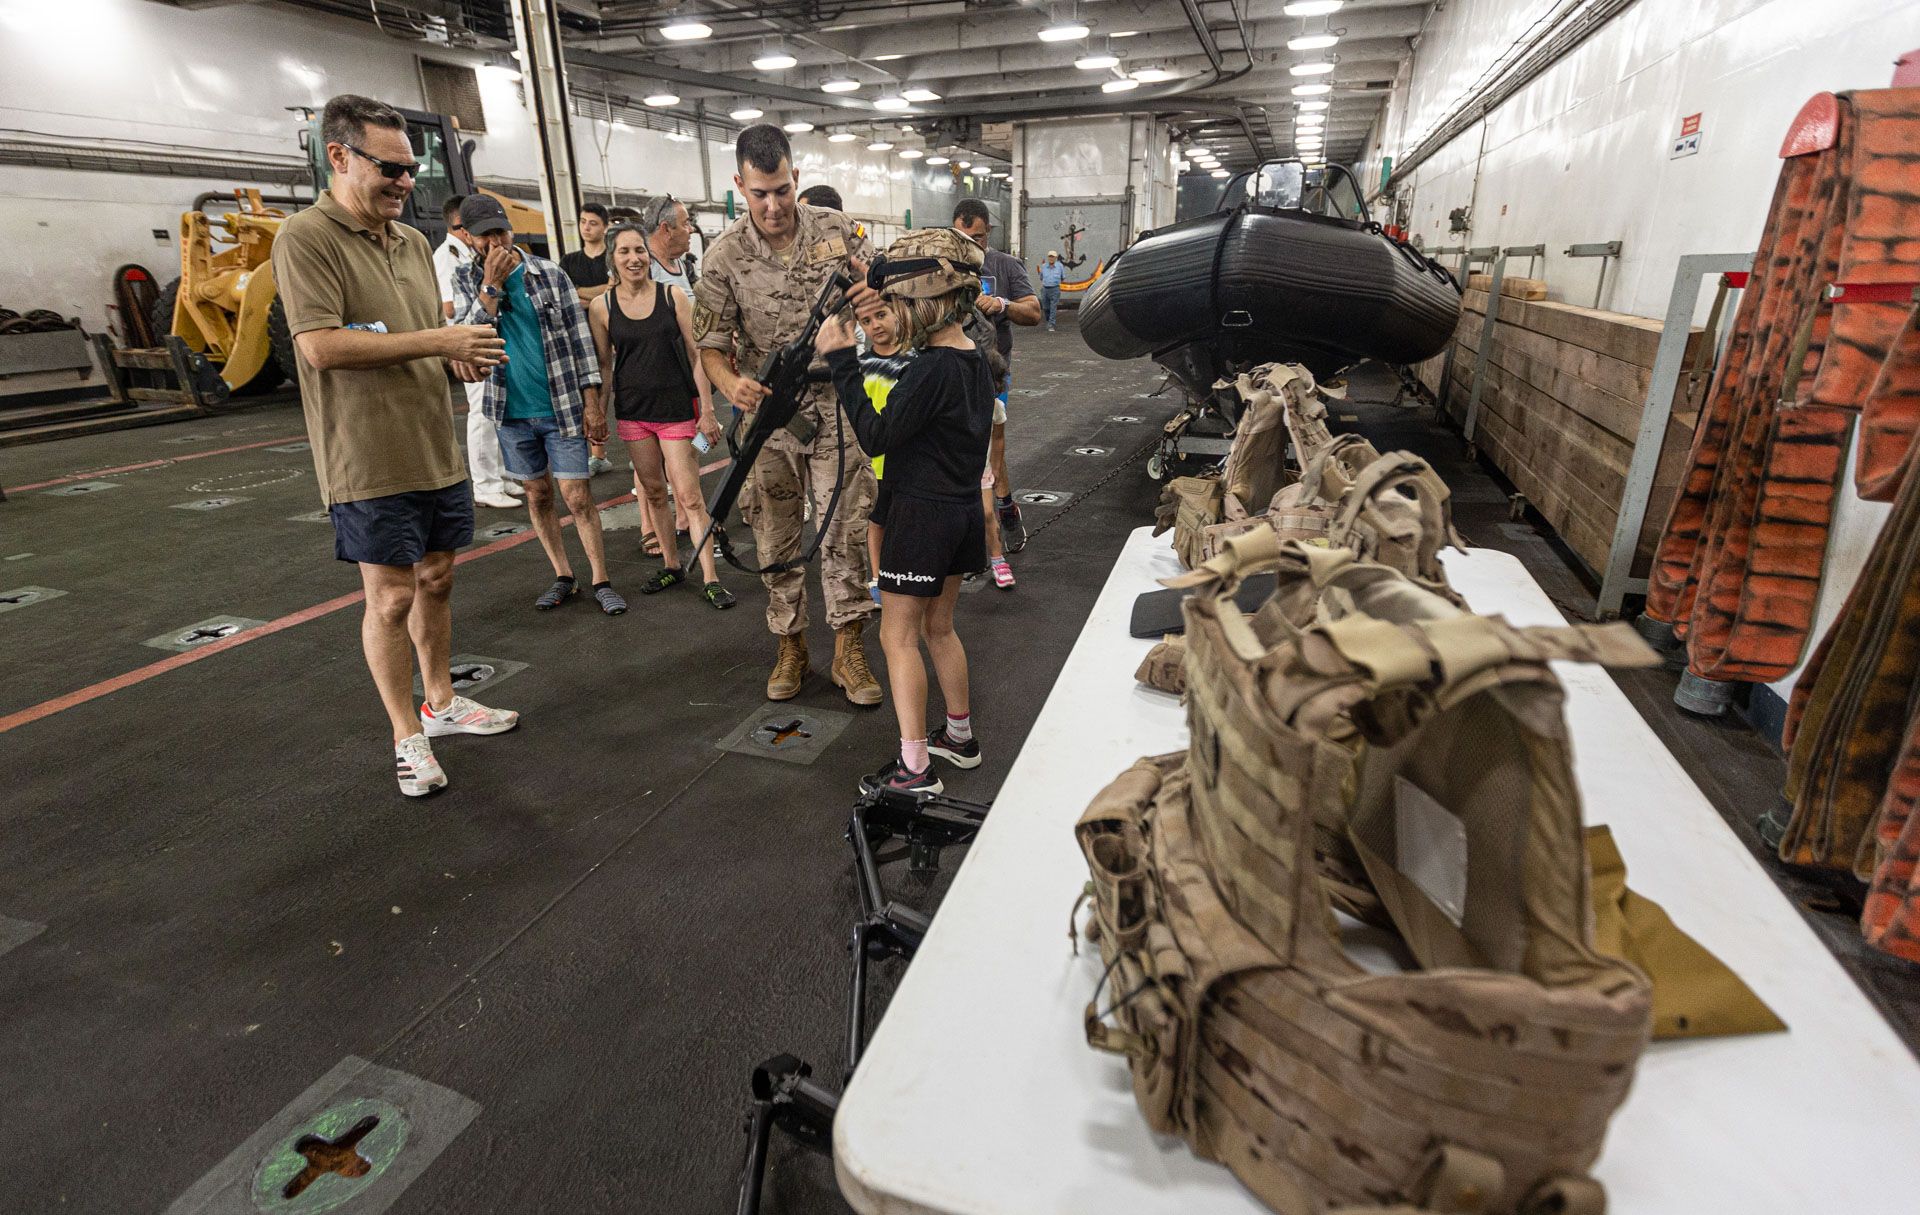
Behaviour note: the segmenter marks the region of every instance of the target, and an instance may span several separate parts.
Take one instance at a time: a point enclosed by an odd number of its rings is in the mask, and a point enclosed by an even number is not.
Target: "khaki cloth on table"
[[[1653,986],[1654,1039],[1740,1035],[1784,1031],[1787,1027],[1729,967],[1674,924],[1663,908],[1628,888],[1626,865],[1607,826],[1596,826],[1586,829],[1585,843],[1591,874],[1591,894],[1595,915],[1594,944],[1600,953],[1631,963],[1649,976]]]

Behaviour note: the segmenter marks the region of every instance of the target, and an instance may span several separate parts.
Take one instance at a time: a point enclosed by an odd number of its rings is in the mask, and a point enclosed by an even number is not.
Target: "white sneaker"
[[[516,498],[524,497],[526,491],[523,485],[517,482],[504,482],[501,491],[507,495]]]
[[[590,475],[596,476],[611,470],[613,466],[610,460],[604,457],[590,457],[588,466]]]
[[[400,790],[407,797],[421,797],[448,785],[448,778],[434,756],[425,733],[416,733],[400,741],[395,747],[396,773]]]
[[[520,720],[517,712],[491,709],[463,696],[456,695],[446,710],[436,714],[428,703],[422,703],[420,713],[425,736],[430,738],[456,734],[493,735],[513,730]]]
[[[499,509],[518,508],[521,504],[519,500],[504,494],[486,493],[476,493],[473,498],[476,505]]]

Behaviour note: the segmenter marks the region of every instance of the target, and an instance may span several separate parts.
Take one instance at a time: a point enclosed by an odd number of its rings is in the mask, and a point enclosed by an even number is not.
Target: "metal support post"
[[[1458,254],[1459,258],[1454,271],[1455,280],[1462,294],[1466,291],[1471,267],[1480,262],[1490,260],[1498,253],[1495,248],[1474,249],[1463,246],[1435,250],[1437,254]],[[1452,388],[1452,372],[1458,343],[1453,341],[1448,344],[1443,362],[1441,384],[1435,400],[1436,420],[1447,418]]]
[[[1608,242],[1573,244],[1563,251],[1565,256],[1574,258],[1597,257],[1601,259],[1598,279],[1595,288],[1593,308],[1599,309],[1602,303],[1610,259],[1619,258],[1623,243],[1616,239]]]
[[[1543,243],[1530,246],[1517,246],[1505,248],[1504,253],[1510,257],[1518,257],[1523,256],[1528,259],[1528,271],[1524,277],[1531,278],[1536,277],[1536,263],[1543,263],[1546,256],[1546,249]]]
[[[1647,580],[1630,576],[1677,388],[1686,369],[1685,358],[1702,281],[1709,276],[1750,271],[1754,255],[1743,254],[1691,255],[1680,257],[1632,452],[1623,494],[1594,612],[1596,619],[1611,619],[1619,614],[1625,595],[1647,591]]]
[[[580,248],[577,219],[581,196],[570,118],[571,110],[560,32],[560,0],[513,0],[512,8],[517,46],[528,102],[533,114],[535,143],[540,162],[539,185],[550,236],[550,253],[555,258]]]
[[[1484,253],[1493,259],[1482,331],[1476,352],[1475,366],[1461,432],[1471,451],[1474,447],[1478,409],[1491,353],[1497,321],[1507,252],[1491,248],[1470,251],[1468,258]]]

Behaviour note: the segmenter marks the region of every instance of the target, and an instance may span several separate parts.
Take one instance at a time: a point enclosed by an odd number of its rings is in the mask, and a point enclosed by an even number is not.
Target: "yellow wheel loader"
[[[286,213],[264,206],[258,189],[235,190],[238,209],[212,217],[203,208],[184,212],[180,218],[181,277],[159,292],[152,315],[155,333],[176,335],[215,368],[229,391],[267,391],[295,374],[293,345],[284,309],[277,295],[269,253]]]

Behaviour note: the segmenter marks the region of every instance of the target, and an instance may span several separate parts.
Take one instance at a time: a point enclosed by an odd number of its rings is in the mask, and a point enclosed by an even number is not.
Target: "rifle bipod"
[[[927,878],[939,871],[942,851],[949,846],[970,843],[983,823],[990,806],[940,795],[924,796],[882,788],[865,793],[855,804],[845,836],[853,850],[861,911],[848,940],[853,962],[849,993],[845,1080],[850,1080],[865,1045],[868,963],[889,958],[912,959],[930,925],[930,917],[889,897],[880,876],[877,850],[893,838],[907,843],[909,871]],[[779,1127],[804,1148],[831,1155],[833,1122],[840,1093],[812,1079],[812,1067],[794,1056],[782,1053],[757,1065],[751,1076],[752,1099],[746,1125],[749,1141],[738,1197],[737,1215],[758,1215],[772,1129]]]

